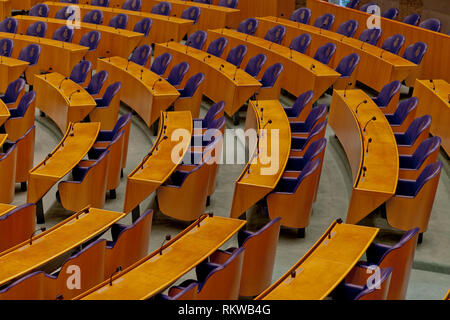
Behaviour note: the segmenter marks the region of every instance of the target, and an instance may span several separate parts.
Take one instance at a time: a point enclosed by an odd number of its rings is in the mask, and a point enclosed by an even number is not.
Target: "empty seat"
[[[29,63],[29,68],[36,65],[39,59],[41,51],[41,47],[39,45],[35,44],[30,44],[22,49],[20,52],[18,59]],[[29,77],[26,78],[30,81]],[[28,68],[27,71],[29,70]]]
[[[106,151],[96,160],[82,160],[72,171],[72,180],[63,181],[58,184],[58,191],[56,196],[58,200],[65,209],[77,212],[89,205],[96,208],[103,208],[105,200],[108,164],[107,157],[110,151]]]
[[[399,154],[411,154],[415,151],[422,141],[428,137],[431,124],[432,120],[430,115],[425,115],[424,116],[414,119],[411,123],[407,130],[403,133],[394,133],[394,134],[399,152]]]
[[[296,121],[290,122],[291,131],[293,135],[301,136],[306,137],[315,125],[320,122],[324,121],[327,113],[327,106],[323,104],[312,108],[311,111],[307,117],[304,122],[300,121]]]
[[[366,12],[372,14],[376,13],[375,12],[372,8],[369,7],[373,6],[377,6],[377,3],[375,2],[370,2],[361,6],[360,7],[360,11]]]
[[[82,21],[86,23],[98,24],[99,25],[103,24],[103,20],[104,16],[103,11],[95,9],[90,11],[86,14],[84,16]]]
[[[367,29],[362,32],[359,38],[359,40],[370,44],[376,46],[381,36],[382,30],[377,28],[373,28],[371,29]]]
[[[422,42],[417,42],[407,47],[402,57],[416,64],[420,64],[427,50],[427,46],[426,43]]]
[[[186,45],[194,48],[200,50],[202,50],[205,43],[207,39],[207,35],[208,36],[206,32],[202,30],[198,30],[189,36],[186,41]]]
[[[214,119],[215,120],[216,120],[224,115],[225,102],[223,100],[212,105],[207,112],[204,117],[204,118],[200,119],[198,118],[193,120],[194,122],[194,128],[198,128],[199,126],[202,128],[208,128]]]
[[[147,37],[149,33],[152,26],[153,22],[150,18],[145,18],[140,21],[136,23],[133,29],[134,32],[142,33],[143,34]]]
[[[151,47],[148,45],[142,45],[134,50],[130,59],[130,61],[131,61],[141,66],[145,66],[148,62],[151,55],[152,51]]]
[[[397,107],[400,95],[401,82],[396,80],[384,86],[380,92],[377,97],[371,98],[385,114],[393,113]]]
[[[89,48],[89,51],[93,51],[97,49],[99,42],[101,38],[101,33],[95,30],[93,30],[83,35],[79,43],[81,46],[85,46]]]
[[[315,125],[311,131],[305,139],[305,137],[291,136],[291,150],[290,155],[298,156],[302,156],[313,142],[318,140],[324,137],[327,125],[327,121],[323,121]]]
[[[419,27],[433,31],[438,32],[440,32],[441,28],[441,23],[439,19],[434,18],[430,18],[426,20],[425,20],[419,24]]]
[[[89,116],[90,120],[94,122],[101,122],[101,130],[107,130],[112,129],[117,121],[119,107],[120,101],[120,96],[121,82],[115,82],[108,86],[102,98],[95,99],[96,103],[96,108],[90,112]]]
[[[170,16],[171,8],[171,4],[172,3],[163,1],[152,7],[151,13],[163,15],[168,16]]]
[[[109,26],[117,29],[126,29],[126,27],[128,23],[128,19],[129,19],[128,15],[124,14],[121,13],[110,19]]]
[[[62,8],[56,12],[55,17],[56,19],[60,19],[69,20],[69,19],[73,20],[73,18],[75,15],[75,11],[74,7],[70,6],[67,6]]]
[[[193,2],[201,3],[206,4],[212,4],[212,0],[193,0]]]
[[[56,30],[55,31],[52,37],[53,41],[54,40],[60,41],[67,42],[71,43],[74,35],[74,30],[66,26],[62,26]]]
[[[391,8],[382,13],[382,17],[389,19],[395,20],[397,17],[399,13],[399,10],[396,8]]]
[[[60,0],[59,2],[74,4],[78,4],[78,1],[80,0]]]
[[[243,45],[238,45],[229,51],[227,56],[226,61],[229,62],[239,68],[241,64],[243,59],[247,53],[248,49],[247,46]]]
[[[306,117],[310,112],[312,107],[312,99],[314,94],[315,93],[311,90],[305,92],[298,96],[294,103],[291,107],[284,107],[285,112],[290,121],[296,120],[299,121],[305,121]]]
[[[346,6],[346,7],[354,9],[357,9],[359,5],[360,1],[361,0],[352,0],[348,2]]]
[[[104,84],[108,77],[108,72],[104,70],[103,70],[96,73],[92,76],[90,81],[88,85],[85,89],[91,96],[95,96],[99,94]]]
[[[421,17],[420,16],[419,14],[415,13],[412,14],[407,16],[403,19],[403,22],[408,24],[416,26],[419,22]]]
[[[13,108],[9,109],[10,113],[10,116],[4,125],[7,134],[10,140],[15,141],[19,139],[34,125],[35,105],[36,95],[35,91],[30,91],[21,98],[17,108]]]
[[[14,45],[14,43],[11,39],[5,38],[0,40],[0,47],[1,53],[0,51],[0,56],[10,57],[12,53]]]
[[[48,17],[49,13],[49,8],[47,4],[43,3],[38,3],[31,8],[28,14],[29,16],[44,17]]]
[[[25,91],[25,80],[21,78],[18,78],[18,79],[10,83],[7,88],[4,95],[0,95],[0,99],[9,107],[7,108],[15,108],[18,103],[23,95]]]
[[[32,24],[27,28],[26,35],[37,37],[41,37],[41,38],[45,37],[45,36],[47,29],[47,25],[46,23],[41,21],[37,21]]]
[[[281,84],[278,80],[280,76],[284,69],[283,65],[280,63],[275,63],[275,64],[267,68],[262,77],[260,81],[261,85],[260,90],[258,95],[258,99],[264,100],[277,99],[279,98],[281,89]]]
[[[10,204],[14,199],[15,187],[16,159],[17,153],[17,147],[13,143],[5,153],[0,153],[0,174],[2,181],[2,188],[0,188],[0,203]]]
[[[17,32],[18,25],[18,21],[14,18],[6,18],[0,22],[0,32],[15,33]]]
[[[438,156],[441,143],[441,138],[436,136],[424,140],[417,148],[412,155],[399,155],[399,179],[406,180],[416,180],[425,167],[437,161]]]
[[[308,8],[301,8],[294,10],[290,17],[290,20],[296,22],[302,23],[305,24],[309,24],[310,19],[311,15],[311,10]]]
[[[403,45],[405,41],[405,37],[404,36],[399,34],[395,34],[395,35],[389,37],[384,41],[382,45],[382,49],[386,50],[394,54],[398,54],[399,51]]]
[[[314,59],[326,65],[328,65],[334,54],[336,50],[336,45],[333,43],[327,43],[317,49],[315,55],[314,54]]]
[[[156,299],[163,300],[197,300],[198,283],[194,282],[192,282],[185,287],[175,286],[171,287],[168,291],[167,295],[163,294],[156,295]]]
[[[415,96],[400,102],[394,114],[384,114],[394,132],[398,132],[402,133],[406,131],[415,117],[416,112],[416,108],[418,104],[418,100]]]
[[[300,53],[305,54],[311,42],[312,37],[308,34],[303,34],[301,35],[296,37],[292,39],[291,43],[289,47],[291,49],[295,50]]]
[[[250,58],[245,69],[245,71],[253,77],[257,78],[262,68],[266,62],[268,57],[264,54],[259,54],[255,56],[251,58]]]
[[[258,27],[258,20],[254,18],[249,18],[247,19],[242,21],[239,25],[237,31],[243,33],[250,35],[254,35]]]
[[[228,43],[228,41],[227,39],[223,37],[219,37],[211,42],[208,47],[207,52],[208,53],[215,56],[220,58],[222,56],[223,52],[226,47]]]
[[[357,53],[353,53],[349,55],[342,58],[335,70],[342,75],[340,77],[333,85],[333,89],[341,90],[347,88],[354,88],[354,84],[356,84],[356,76],[357,72],[355,72],[356,68],[357,68],[360,61],[360,57]],[[351,83],[351,85],[348,84]]]
[[[170,72],[168,78],[166,79],[172,86],[177,87],[180,85],[185,75],[188,71],[190,67],[188,63],[184,62],[181,63],[176,65],[175,65]]]
[[[198,7],[193,6],[186,9],[182,12],[181,17],[182,19],[191,20],[196,24],[197,23],[201,13],[201,9]]]
[[[139,11],[141,10],[142,2],[141,0],[127,0],[123,3],[122,8],[122,9],[126,10]]]
[[[182,89],[178,89],[180,95],[174,104],[175,111],[191,111],[193,117],[199,117],[200,108],[202,97],[202,90],[198,90],[198,89],[205,79],[205,75],[202,73],[198,73],[189,78],[184,88]]]
[[[358,27],[358,22],[355,20],[348,20],[340,25],[337,30],[336,32],[343,35],[347,37],[353,37]]]
[[[332,14],[331,14],[328,13],[321,16],[320,16],[315,20],[314,25],[316,27],[321,28],[326,30],[330,30],[334,22],[335,18],[336,17]]]
[[[70,75],[69,79],[78,84],[82,84],[85,82],[88,75],[91,69],[92,65],[89,61],[85,60],[83,60],[74,66]]]
[[[0,253],[12,247],[29,239],[35,230],[36,224],[36,208],[35,204],[27,203],[16,207],[4,214],[0,216]]]
[[[346,282],[364,285],[367,279],[368,270],[369,266],[381,268],[392,268],[392,273],[387,300],[404,300],[406,295],[416,247],[418,236],[419,228],[414,228],[405,233],[398,243],[392,246],[373,242],[368,248],[366,253],[367,261],[360,261],[350,272],[346,279]]]
[[[281,43],[286,33],[286,27],[278,25],[268,30],[264,38],[264,39],[278,44],[282,44]]]
[[[91,0],[91,5],[94,6],[99,6],[108,7],[109,5],[109,0]]]
[[[160,76],[164,75],[166,71],[168,66],[170,63],[172,59],[172,55],[169,53],[165,53],[155,58],[151,66],[150,70]]]
[[[220,6],[224,7],[233,8],[233,9],[237,8],[238,4],[238,0],[220,0],[218,4]]]

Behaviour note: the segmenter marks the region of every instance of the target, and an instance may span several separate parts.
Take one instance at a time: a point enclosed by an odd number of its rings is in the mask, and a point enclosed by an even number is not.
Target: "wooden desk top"
[[[194,3],[190,1],[172,0],[167,0],[172,6],[172,11],[178,7],[180,7],[184,10],[191,7],[195,6],[201,8],[201,14],[207,15],[209,11],[213,11],[225,13],[239,13],[238,9],[231,8],[215,5],[210,5],[202,3]],[[150,11],[153,6],[157,4],[166,0],[144,0],[142,6],[142,11]]]
[[[0,65],[3,65],[9,67],[27,67],[29,64],[29,62],[24,61],[14,58],[10,57],[0,56]]]
[[[64,98],[66,102],[68,107],[83,106],[91,106],[94,108],[96,105],[95,99],[80,85],[74,82],[63,75],[56,72],[47,74],[39,75],[34,76],[41,79],[41,80],[46,82],[52,87]],[[78,89],[81,92],[77,92]],[[67,79],[63,81],[63,79]]]
[[[3,101],[4,100],[0,100],[0,126],[3,125],[10,116],[9,108],[7,106]],[[1,143],[0,145],[1,147]]]
[[[30,170],[29,185],[27,197],[27,202],[36,203],[57,181],[63,177],[81,161],[94,144],[100,129],[100,123],[94,122],[92,123],[71,123],[68,127],[65,135],[61,141],[51,153],[51,157],[47,157],[39,164]]]
[[[374,239],[380,229],[375,228],[334,222],[310,250],[284,275],[270,287],[258,296],[255,300],[321,300],[327,297],[333,290],[345,277],[357,263]],[[291,277],[295,271],[295,278]]]
[[[32,245],[27,241],[12,248],[0,253],[0,286],[31,271],[58,257],[85,242],[108,228],[126,215],[123,213],[91,208],[88,213],[81,211],[44,232],[33,237]]]
[[[0,220],[1,218],[1,217],[9,212],[15,208],[17,207],[13,205],[0,203]],[[0,136],[0,141],[1,139],[1,134]]]
[[[124,206],[124,212],[128,213],[132,210],[150,194],[169,178],[183,158],[191,142],[193,126],[192,114],[188,111],[180,111],[178,112],[163,112],[160,118],[159,133],[158,137],[149,153],[135,169],[128,175]],[[185,139],[172,141],[172,134],[179,129],[184,129],[190,135]],[[180,148],[182,153],[179,158],[173,159],[172,151],[175,147]],[[166,140],[163,139],[164,135],[168,137]],[[166,128],[165,132],[162,131],[165,126]]]
[[[164,245],[162,255],[157,250],[113,277],[112,287],[109,284],[109,280],[97,286],[75,299],[96,300],[127,299],[133,300],[146,299],[162,291],[199,264],[221,246],[245,225],[245,221],[220,217],[210,217],[204,214],[197,221]],[[200,227],[196,227],[200,220]]]
[[[417,83],[419,84],[426,88],[430,91],[438,98],[442,100],[450,108],[450,84],[446,81],[442,79],[433,79],[435,91],[433,88],[433,84],[428,80],[416,80],[416,85]]]

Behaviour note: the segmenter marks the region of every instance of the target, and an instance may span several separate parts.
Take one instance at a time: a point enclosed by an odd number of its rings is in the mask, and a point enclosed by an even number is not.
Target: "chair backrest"
[[[303,146],[302,150],[304,150],[313,142],[319,139],[320,138],[324,137],[326,129],[327,123],[326,119],[325,121],[321,122],[322,123],[315,124],[313,128],[308,135]]]
[[[333,43],[327,43],[317,49],[315,55],[314,54],[314,59],[326,65],[329,63],[336,50],[336,45]]]
[[[147,45],[143,45],[135,49],[130,59],[130,61],[131,61],[142,66],[146,65],[149,58],[152,52],[151,46]]]
[[[359,5],[360,1],[361,0],[352,0],[348,2],[346,6],[347,8],[351,8],[354,9]]]
[[[220,58],[222,56],[223,52],[226,47],[228,43],[228,39],[224,37],[219,37],[211,42],[208,47],[207,52],[208,53],[215,56]]]
[[[187,82],[184,89],[182,90],[182,94],[179,96],[185,98],[194,96],[195,93],[197,89],[204,80],[205,76],[203,73],[198,73],[190,78]]]
[[[126,27],[128,23],[128,19],[129,19],[128,15],[121,13],[110,19],[109,25],[110,27],[122,29],[126,29]]]
[[[121,116],[116,123],[112,131],[113,132],[113,136],[115,136],[131,121],[132,115],[131,113],[126,113]]]
[[[251,58],[250,58],[245,69],[245,72],[256,78],[260,72],[267,60],[267,56],[264,54],[259,54],[255,56]]]
[[[338,28],[336,32],[340,34],[344,35],[348,37],[353,37],[358,27],[358,23],[356,20],[352,20],[352,19],[341,24]]]
[[[109,5],[109,0],[91,0],[91,5],[93,6],[97,6],[108,7]]]
[[[151,11],[151,13],[158,14],[162,15],[169,16],[171,11],[171,7],[172,7],[170,2],[162,1],[154,6]]]
[[[401,101],[398,106],[394,114],[394,116],[399,124],[403,123],[403,122],[410,113],[417,107],[418,103],[418,98],[416,97],[411,97],[411,98]]]
[[[1,50],[0,54],[1,56],[10,57],[12,53],[14,47],[14,43],[13,40],[6,38],[0,40],[0,50]]]
[[[261,80],[262,87],[273,87],[279,76],[283,70],[284,68],[282,64],[280,63],[275,63],[275,64],[266,69],[266,70]]]
[[[293,11],[293,12],[290,17],[290,20],[293,21],[305,24],[309,24],[310,19],[311,15],[311,10],[308,8],[300,8]]]
[[[294,38],[292,40],[289,47],[290,48],[299,52],[303,54],[305,54],[305,53],[311,42],[312,38],[310,35],[305,33],[306,34],[301,34],[301,35]]]
[[[57,19],[62,19],[67,20],[72,18],[75,14],[75,8],[71,6],[67,6],[62,8],[56,12],[55,17]]]
[[[102,88],[105,81],[107,80],[108,76],[108,72],[104,70],[103,70],[96,73],[92,76],[90,81],[86,90],[90,95],[95,95],[99,94]]]
[[[307,162],[311,161],[314,159],[319,155],[324,152],[326,147],[327,141],[324,137],[310,144],[303,157],[306,163]]]
[[[239,32],[251,35],[254,35],[258,27],[259,22],[258,21],[257,19],[253,18],[248,18],[240,23],[237,30]]]
[[[91,69],[92,65],[88,60],[83,60],[76,65],[75,65],[71,73],[69,78],[73,81],[78,84],[80,84],[84,83]]]
[[[396,8],[391,8],[383,12],[381,16],[385,18],[395,20],[399,13],[399,10]]]
[[[18,21],[14,18],[7,18],[0,22],[0,32],[16,33],[18,26]]]
[[[10,103],[15,103],[21,92],[24,90],[25,86],[25,80],[21,78],[18,78],[18,79],[14,81],[9,84],[3,97],[2,98],[3,102],[7,104]]]
[[[264,39],[278,44],[282,44],[281,43],[286,33],[286,27],[279,25],[276,26],[268,30],[264,38]]]
[[[375,283],[372,283],[371,287],[366,283],[363,288],[353,300],[386,300],[388,295],[390,282],[392,273],[392,268],[388,267],[389,268],[383,268],[380,270],[379,279],[374,279]]]
[[[414,119],[404,134],[410,144],[414,144],[414,143],[421,133],[429,127],[431,126],[432,118],[428,115],[424,115],[424,116]]]
[[[205,127],[209,127],[209,123],[210,125],[214,119],[215,120],[219,114],[223,113],[225,105],[225,102],[223,101],[219,101],[211,106],[204,117],[202,122],[202,126]]]
[[[191,47],[198,49],[198,50],[202,50],[204,45],[206,41],[208,36],[206,32],[202,30],[198,30],[189,36],[186,41],[186,44]]]
[[[185,75],[188,71],[190,69],[190,65],[186,62],[181,63],[174,66],[169,74],[167,81],[173,86],[177,86],[180,85]]]
[[[78,4],[79,0],[61,0],[58,2],[67,3],[74,4]]]
[[[126,10],[139,11],[141,10],[142,2],[141,0],[128,0],[124,2],[122,6],[122,9]]]
[[[312,108],[312,109],[305,121],[305,129],[309,132],[317,122],[320,119],[327,113],[327,105],[323,104]]]
[[[103,11],[96,9],[94,9],[85,14],[83,18],[83,22],[95,24],[99,24],[99,25],[103,23],[103,20],[104,16]]]
[[[405,37],[403,35],[399,34],[395,34],[395,35],[389,37],[384,41],[382,45],[382,49],[386,50],[394,54],[398,54],[399,51],[403,45],[405,41]]]
[[[441,27],[441,23],[439,19],[434,18],[430,18],[425,20],[419,24],[419,27],[427,29],[432,31],[439,32],[440,32]]]
[[[193,0],[193,2],[201,3],[206,4],[212,4],[212,0]]]
[[[169,53],[165,53],[155,58],[150,69],[153,72],[161,76],[166,72],[166,70],[172,59],[172,55]]]
[[[186,9],[182,12],[181,17],[183,19],[195,21],[194,22],[195,25],[197,23],[201,13],[201,9],[198,7],[194,6]]]
[[[38,37],[45,37],[45,36],[47,29],[47,25],[45,22],[41,21],[37,21],[32,24],[27,28],[26,35]]]
[[[39,3],[37,4],[31,8],[28,14],[29,16],[44,17],[48,17],[49,12],[49,8],[47,4],[43,3]]]
[[[369,7],[377,5],[377,3],[375,2],[369,2],[369,3],[362,5],[359,10],[365,12],[367,12],[372,14],[374,13],[373,9],[371,10],[373,11],[369,12],[371,8],[369,8]]]
[[[83,46],[85,46],[89,48],[89,52],[90,51],[96,50],[97,47],[101,38],[101,34],[100,32],[96,30],[93,30],[87,33],[82,36],[79,44]]]
[[[419,41],[407,47],[402,57],[416,64],[420,64],[428,48],[426,43],[422,42]]]
[[[333,14],[327,13],[323,15],[318,17],[315,21],[314,24],[315,27],[321,28],[326,30],[330,30],[334,22],[335,18],[335,17]]]
[[[391,100],[394,96],[394,95],[398,93],[401,87],[401,82],[397,80],[394,81],[384,86],[378,95],[376,99],[376,104],[381,107],[384,107],[388,105]]]
[[[21,99],[17,108],[19,115],[19,117],[23,117],[25,114],[28,108],[34,101],[36,97],[36,92],[34,91],[29,91],[31,92],[27,92]]]
[[[116,82],[110,85],[109,85],[104,94],[102,100],[102,105],[105,106],[109,106],[110,103],[116,94],[120,91],[121,87],[121,82]]]
[[[315,170],[319,170],[321,161],[321,159],[317,158],[316,160],[310,161],[307,162],[297,179],[296,185],[293,191],[294,194],[299,188],[304,180],[315,172]]]
[[[415,13],[412,14],[407,16],[403,19],[403,22],[412,25],[418,25],[419,22],[421,17],[419,14]]]
[[[355,53],[353,53],[349,55],[342,58],[337,67],[335,70],[341,74],[341,77],[347,77],[351,75],[359,63],[360,59],[359,55]]]
[[[298,117],[298,116],[302,111],[306,105],[310,102],[314,94],[315,93],[311,90],[305,92],[298,96],[291,108],[292,108],[292,117]]]
[[[220,0],[218,4],[220,6],[231,8],[237,8],[238,4],[238,0]]]
[[[0,253],[24,241],[28,240],[35,230],[36,226],[35,214],[36,210],[36,205],[31,203],[26,203],[11,210],[5,214],[0,215]]]
[[[227,56],[226,61],[231,63],[237,67],[240,67],[241,64],[243,59],[247,53],[248,49],[247,46],[241,44],[230,50]]]
[[[415,197],[427,182],[431,180],[435,177],[440,174],[443,165],[442,162],[438,161],[436,163],[430,164],[422,170],[421,174],[418,177],[414,185],[415,189],[415,192],[411,196]]]
[[[376,46],[381,36],[382,30],[377,28],[373,28],[371,29],[365,29],[361,34],[359,38],[360,41],[366,42],[372,45]]]
[[[150,18],[145,18],[136,23],[133,29],[134,32],[142,33],[147,37],[152,26],[153,22]]]
[[[434,153],[440,148],[441,142],[441,138],[437,136],[435,136],[424,140],[418,147],[411,157],[412,159],[412,167],[415,168],[420,168],[420,167],[427,158]]]
[[[67,42],[72,42],[72,41],[74,34],[74,30],[70,28],[67,26],[63,26],[54,31],[52,39],[55,40]]]

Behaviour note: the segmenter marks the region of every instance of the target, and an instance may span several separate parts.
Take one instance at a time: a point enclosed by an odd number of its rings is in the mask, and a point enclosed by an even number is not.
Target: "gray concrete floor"
[[[328,141],[317,201],[314,205],[311,220],[304,239],[297,239],[294,231],[283,228],[280,235],[273,277],[274,281],[285,273],[315,242],[335,219],[341,218],[345,219],[352,186],[350,169],[345,154],[334,136],[332,129],[328,126],[326,136]],[[428,231],[424,234],[424,241],[417,249],[407,299],[442,299],[450,286],[450,212],[449,199],[450,189],[449,162],[445,155],[441,154],[440,159],[444,165]],[[211,201],[211,205],[207,209],[216,215],[228,217],[231,206],[235,181],[245,165],[227,165],[220,166],[216,189]],[[133,117],[130,136],[128,161],[125,176],[131,172],[148,152],[156,138],[137,115]],[[36,127],[35,164],[41,161],[57,144],[63,135],[50,119],[40,117],[36,111]],[[160,246],[166,234],[175,235],[188,225],[172,219],[156,211],[151,232],[150,247],[152,251]],[[72,215],[58,204],[55,197],[56,185],[44,198],[44,206],[47,228]],[[362,224],[382,228],[376,242],[396,243],[403,233],[393,229],[376,213],[362,220]],[[256,206],[247,214],[248,222],[247,228],[253,230],[257,229],[269,220]],[[122,211],[126,184],[126,178],[123,178],[115,200],[108,199],[104,209]],[[16,195],[13,204],[18,205],[26,202],[26,192],[21,192],[17,184]],[[141,205],[141,213],[147,208],[155,208],[155,197],[153,193]],[[233,237],[224,247],[237,246],[237,240]],[[289,97],[281,96],[281,102],[288,105],[293,102]],[[329,104],[332,98],[326,94],[319,102]],[[129,214],[120,222],[128,224],[132,222]],[[179,281],[196,276],[192,271]],[[202,115],[207,111],[208,104],[203,102]],[[119,112],[123,113],[131,111],[123,105]],[[227,128],[234,128],[232,121],[227,119]],[[240,143],[237,148],[245,148]],[[242,111],[241,118],[246,115]]]

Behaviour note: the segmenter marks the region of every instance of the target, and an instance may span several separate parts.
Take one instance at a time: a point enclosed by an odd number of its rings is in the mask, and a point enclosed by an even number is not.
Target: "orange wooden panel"
[[[0,56],[0,92],[5,92],[9,84],[20,77],[20,76],[28,67],[29,63],[15,58],[9,57]]]
[[[26,204],[18,208],[15,206],[4,204],[0,204],[0,253],[26,240],[31,236],[35,229],[35,205],[30,205]],[[15,209],[15,212],[10,212]]]
[[[10,16],[11,16],[11,1],[9,0],[0,0],[0,19],[2,20]]]
[[[8,108],[4,102],[2,101],[0,101],[0,126],[10,117],[10,113]]]

